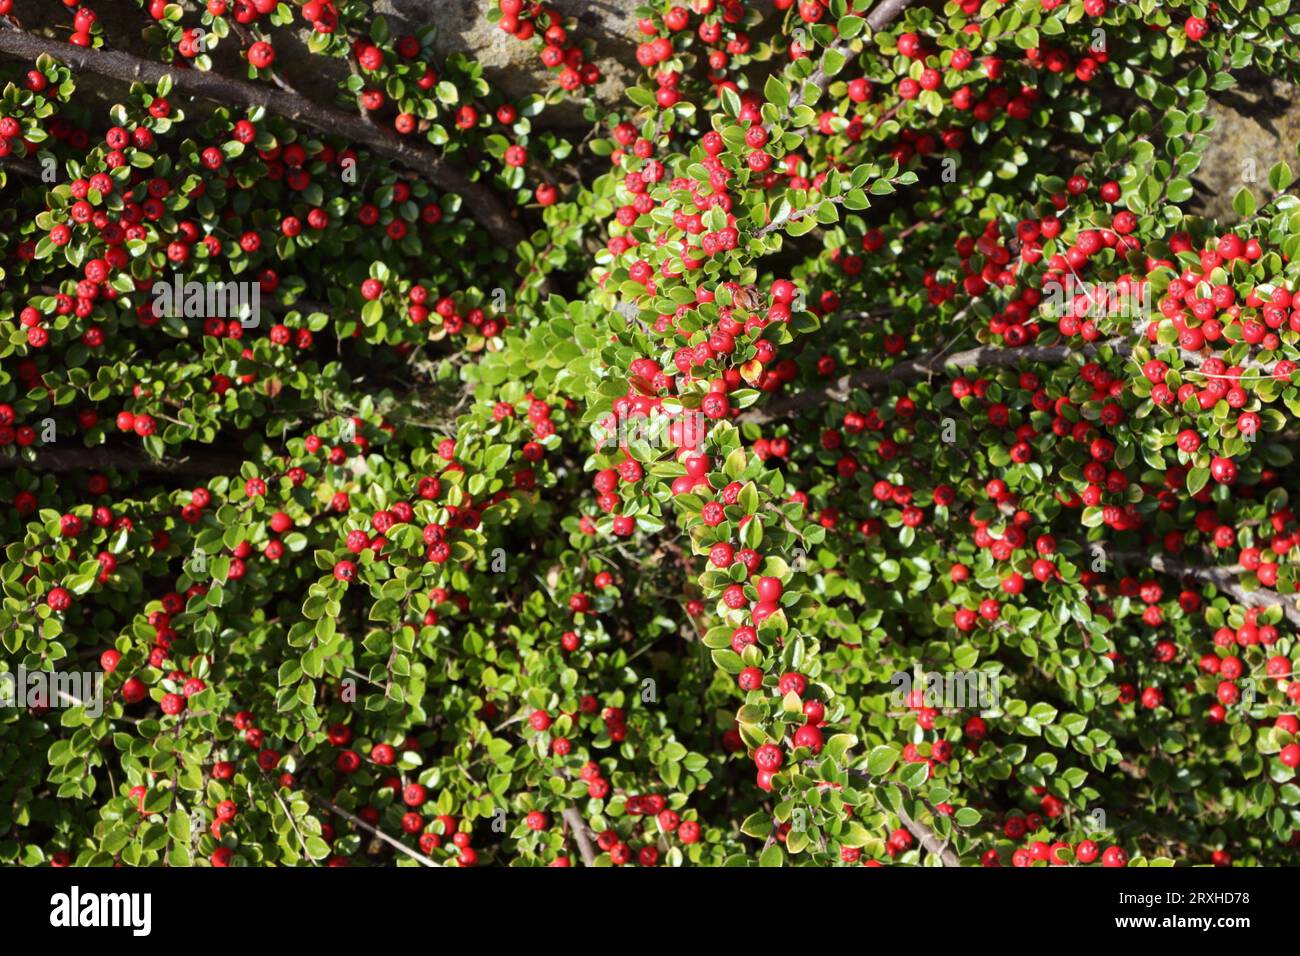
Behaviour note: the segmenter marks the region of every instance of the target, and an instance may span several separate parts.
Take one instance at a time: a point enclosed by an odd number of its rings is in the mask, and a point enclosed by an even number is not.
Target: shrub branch
[[[426,867],[441,867],[442,865],[426,856],[413,850],[398,840],[346,810],[340,807],[335,803],[322,797],[313,796],[318,805],[330,812],[338,814],[355,826],[360,828],[402,853],[416,860]]]
[[[1257,608],[1281,607],[1287,620],[1294,626],[1300,627],[1300,607],[1294,599],[1290,599],[1267,587],[1248,590],[1240,584],[1239,576],[1244,570],[1240,565],[1224,566],[1194,566],[1157,554],[1117,553],[1112,555],[1115,560],[1124,563],[1144,563],[1159,572],[1175,576],[1188,577],[1204,582],[1214,584],[1219,590],[1232,597],[1242,606]]]
[[[847,402],[856,391],[882,388],[897,383],[906,383],[928,378],[946,368],[970,369],[1011,367],[1022,363],[1061,363],[1075,356],[1090,358],[1096,355],[1101,346],[1095,345],[1080,348],[1068,345],[1012,347],[986,345],[955,353],[938,350],[916,358],[899,362],[887,368],[865,368],[846,373],[823,386],[784,396],[760,408],[753,408],[739,416],[739,420],[763,424],[822,404]],[[1132,349],[1127,343],[1112,341],[1103,344],[1111,346],[1119,355],[1130,354]]]
[[[262,107],[270,113],[327,134],[342,136],[413,170],[444,191],[458,194],[468,210],[496,241],[512,250],[527,239],[527,234],[489,187],[471,180],[429,150],[409,143],[393,132],[357,117],[283,90],[223,76],[216,73],[159,64],[119,51],[85,48],[37,36],[0,19],[0,53],[33,61],[45,53],[80,71],[123,82],[156,84],[163,76],[170,75],[176,91],[239,109]]]
[[[569,807],[562,811],[562,816],[573,835],[585,866],[590,867],[594,866],[597,858],[597,852],[593,845],[584,819],[577,809],[573,807]]]
[[[742,422],[767,423],[800,411],[830,403],[846,403],[855,391],[886,388],[895,383],[908,383],[928,378],[946,368],[969,369],[1014,367],[1022,363],[1060,364],[1076,357],[1091,359],[1097,356],[1103,347],[1108,347],[1120,356],[1130,356],[1135,348],[1127,339],[1114,338],[1103,342],[1080,347],[1069,345],[1012,347],[987,345],[949,354],[946,349],[939,349],[916,358],[899,362],[887,368],[863,368],[848,372],[822,386],[783,396],[762,407],[751,408],[737,418]],[[1179,349],[1182,359],[1187,364],[1204,360],[1210,355]],[[1253,360],[1236,363],[1246,369],[1266,369],[1266,364]],[[953,323],[958,323],[964,316],[964,311],[953,317]],[[1192,369],[1183,371],[1185,375],[1204,375]]]
[[[912,819],[908,813],[900,807],[896,812],[903,826],[917,838],[923,848],[940,859],[944,867],[960,868],[961,863],[957,853],[944,841],[939,839],[932,829],[923,823]]]

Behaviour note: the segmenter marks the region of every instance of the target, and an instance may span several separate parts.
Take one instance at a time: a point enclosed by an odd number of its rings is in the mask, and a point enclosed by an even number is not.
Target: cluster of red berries
[[[511,492],[504,487],[478,502],[467,498],[457,505],[443,504],[449,518],[445,523],[427,522],[422,530],[426,561],[441,565],[450,559],[452,551],[451,534],[457,530],[473,530],[479,527],[485,510],[506,500]],[[386,533],[395,525],[412,523],[415,511],[408,501],[399,501],[373,513],[370,518],[371,528],[377,533],[372,536],[362,528],[341,529],[344,547],[354,555],[369,550],[379,562],[388,559]],[[447,463],[437,476],[424,476],[417,482],[417,495],[426,500],[436,500],[442,493],[441,475],[453,471],[464,471],[464,467],[456,458],[455,440],[445,439],[438,443],[438,454]],[[357,563],[348,559],[341,559],[334,564],[333,577],[346,585],[355,579],[359,569]],[[347,513],[351,509],[350,497],[344,492],[336,492],[328,505],[334,512]],[[316,453],[324,446],[319,436],[311,435],[305,441],[306,451]],[[426,615],[426,627],[436,623],[437,614],[431,609]],[[342,452],[340,448],[330,450],[331,459]],[[357,435],[358,444],[365,437]]]
[[[806,721],[792,734],[791,752],[805,749],[815,756],[821,752],[823,745],[822,727],[825,722],[825,706],[820,700],[808,699],[801,705]],[[761,790],[769,792],[773,789],[773,778],[781,769],[785,761],[785,754],[777,744],[765,743],[754,749],[753,758],[757,770],[756,783]],[[780,582],[773,578],[760,578],[758,584],[760,604],[755,610],[755,623],[775,610],[775,603],[780,597]],[[783,697],[791,693],[802,699],[808,688],[807,677],[795,672],[782,674],[777,683],[777,691]],[[766,676],[759,667],[743,668],[737,676],[737,685],[745,692],[761,690]],[[754,627],[743,626],[733,633],[733,648],[738,644],[743,648],[757,641]],[[770,607],[766,613],[760,613],[758,607]]]
[[[1011,864],[1016,868],[1030,867],[1039,862],[1047,862],[1051,865],[1068,865],[1070,861],[1064,854],[1072,853],[1076,862],[1086,865],[1094,863],[1100,858],[1102,866],[1108,868],[1126,868],[1128,861],[1127,853],[1118,845],[1107,846],[1104,850],[1093,840],[1085,839],[1072,846],[1068,842],[1058,840],[1052,843],[1040,839],[1032,841],[1012,853]],[[980,860],[984,867],[997,867],[1002,865],[1001,857],[996,849],[989,848]],[[1004,826],[1008,836],[1012,836],[1012,831],[1019,831],[1020,836],[1024,834],[1024,817],[1010,817]],[[1015,821],[1020,821],[1019,825],[1013,825]]]
[[[22,126],[18,118],[6,115],[0,115],[0,158],[12,155],[28,155],[35,147],[35,143],[29,143],[23,135]]]
[[[584,87],[592,87],[601,81],[601,73],[596,64],[587,61],[581,48],[576,45],[566,46],[570,39],[569,32],[565,29],[562,16],[547,4],[528,0],[498,0],[500,16],[497,22],[500,29],[521,41],[527,42],[536,39],[541,45],[540,59],[544,65],[557,73],[557,82],[565,91],[574,92]]]
[[[407,317],[414,325],[420,325],[431,318],[431,314],[437,316],[447,334],[452,335],[476,333],[488,339],[499,337],[510,325],[508,316],[502,314],[490,315],[480,306],[474,306],[462,312],[453,296],[441,296],[429,306],[429,291],[424,285],[414,284],[408,291]]]
[[[628,797],[625,803],[626,815],[633,820],[633,832],[640,831],[640,837],[646,841],[635,854],[636,864],[642,867],[654,867],[659,862],[659,850],[656,844],[660,834],[675,835],[684,846],[699,842],[701,831],[699,823],[694,820],[682,820],[677,811],[668,808],[666,799],[659,794],[645,796],[635,795]],[[597,845],[617,867],[627,865],[633,861],[633,851],[627,840],[633,839],[631,834],[622,836],[615,830],[609,829],[597,834]],[[657,826],[657,832],[649,826],[652,820]],[[644,818],[643,827],[637,818]]]
[[[645,39],[636,47],[636,60],[642,66],[650,70],[680,55],[685,44],[679,44],[679,38],[695,37],[706,49],[699,58],[708,64],[707,80],[719,93],[722,88],[738,89],[736,83],[727,77],[727,70],[734,66],[733,57],[746,57],[751,51],[751,40],[743,26],[747,11],[743,0],[692,0],[690,7],[675,4],[660,16],[648,17],[638,20],[638,30]],[[655,76],[658,86],[656,101],[661,108],[670,108],[680,100],[678,87],[681,75],[674,71],[658,71]]]
[[[171,623],[173,617],[181,612],[190,598],[206,591],[201,585],[194,585],[183,595],[176,592],[168,592],[161,597],[162,610],[151,611],[147,617],[147,624],[154,628],[153,644],[149,652],[148,667],[164,672],[164,680],[179,688],[179,693],[166,690],[159,702],[161,711],[168,716],[178,716],[184,711],[187,700],[205,689],[207,685],[203,679],[176,669],[171,659],[171,650],[177,634]],[[130,676],[124,682],[121,689],[122,700],[130,706],[144,701],[148,695],[148,687],[140,676]],[[101,652],[100,665],[105,673],[115,673],[122,659],[122,654],[114,647]],[[198,655],[189,662],[190,671],[211,663],[208,659]],[[111,572],[111,568],[101,563],[101,567]]]
[[[448,839],[456,853],[456,862],[464,868],[478,863],[478,853],[472,846],[472,832],[461,830],[459,821],[450,814],[438,814],[428,819],[420,811],[433,800],[426,786],[414,781],[405,781],[398,775],[390,774],[379,778],[375,788],[376,795],[384,789],[392,791],[406,808],[400,822],[402,833],[415,839],[421,854],[430,855]],[[334,723],[326,730],[326,738],[330,746],[339,749],[335,759],[335,770],[345,776],[351,776],[363,768],[363,757],[349,746],[353,741],[353,729],[344,723]],[[370,762],[381,771],[397,763],[399,748],[381,741],[372,744],[369,753]],[[356,815],[365,824],[377,828],[381,821],[381,811],[371,803],[357,809]],[[401,752],[418,752],[421,744],[414,736],[408,735],[400,743]],[[331,823],[323,822],[321,836],[329,845],[335,842],[337,832]],[[348,866],[347,858],[337,854],[330,858],[327,865],[337,867]],[[280,786],[292,786],[292,779],[288,774],[281,776]]]

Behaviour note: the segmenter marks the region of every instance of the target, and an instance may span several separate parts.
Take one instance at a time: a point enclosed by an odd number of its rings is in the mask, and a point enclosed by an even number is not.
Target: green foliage
[[[1235,191],[1233,224],[1199,217],[1193,181],[1214,133],[1205,106],[1247,69],[1295,82],[1295,25],[1286,4],[1224,3],[1198,40],[1189,3],[917,5],[880,24],[861,1],[830,0],[820,21],[726,4],[676,29],[658,4],[640,11],[669,47],[613,112],[573,87],[572,65],[553,64],[560,87],[506,106],[478,63],[460,54],[434,64],[429,29],[405,39],[364,3],[338,3],[338,29],[310,33],[313,56],[348,60],[340,103],[382,90],[382,114],[417,118],[406,147],[465,177],[459,195],[366,149],[283,116],[197,102],[164,78],[103,110],[59,62],[0,64],[0,116],[18,124],[0,171],[0,371],[1,631],[6,671],[103,675],[102,696],[44,690],[0,711],[0,862],[94,865],[576,864],[813,865],[1085,862],[1095,840],[1107,865],[1288,861],[1299,825],[1294,514],[1291,509],[1300,214],[1285,161]],[[261,322],[191,311],[154,316],[155,281],[257,284]],[[229,17],[172,6],[145,33],[155,60],[172,64],[197,21],[211,37],[194,66],[252,37]],[[591,131],[575,136],[543,113],[569,97]],[[360,66],[350,38],[369,36],[382,67]],[[290,30],[294,11],[283,4],[255,29]],[[503,242],[501,221],[524,225],[524,242]]]

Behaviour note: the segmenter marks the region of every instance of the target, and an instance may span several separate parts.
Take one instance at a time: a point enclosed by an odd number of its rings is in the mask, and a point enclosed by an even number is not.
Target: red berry
[[[248,58],[251,65],[258,69],[265,69],[270,67],[275,58],[275,54],[271,44],[264,41],[259,41],[252,44],[248,52]]]
[[[147,689],[144,683],[138,678],[132,677],[125,682],[122,688],[122,697],[129,704],[137,703],[143,700],[147,695]]]

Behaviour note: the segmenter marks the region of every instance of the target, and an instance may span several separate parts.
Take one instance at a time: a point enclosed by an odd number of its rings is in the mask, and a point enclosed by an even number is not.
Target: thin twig
[[[419,853],[348,811],[341,808],[326,798],[314,795],[314,799],[322,806],[339,815],[354,825],[359,827],[408,856],[429,867],[441,867],[442,865]]]

